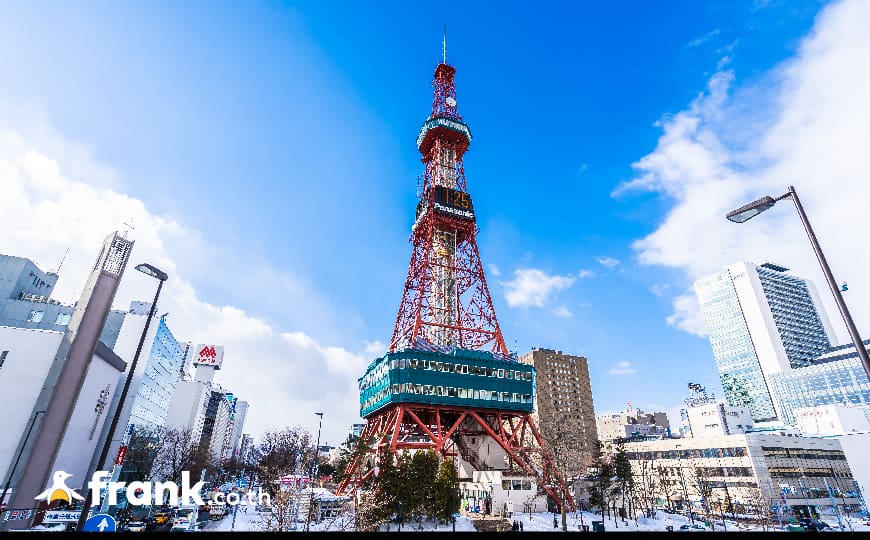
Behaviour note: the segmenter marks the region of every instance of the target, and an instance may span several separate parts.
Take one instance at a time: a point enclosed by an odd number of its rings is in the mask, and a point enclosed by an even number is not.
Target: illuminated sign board
[[[438,212],[469,220],[474,219],[473,205],[470,194],[444,186],[434,186],[434,209]]]
[[[220,369],[223,360],[224,352],[223,346],[209,345],[201,344],[196,346],[193,364],[196,365],[204,365],[213,366],[218,369]]]

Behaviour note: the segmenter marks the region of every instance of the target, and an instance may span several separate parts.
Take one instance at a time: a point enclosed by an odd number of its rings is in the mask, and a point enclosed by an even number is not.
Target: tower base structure
[[[375,465],[380,455],[390,451],[398,457],[401,451],[432,450],[444,457],[460,456],[478,470],[487,468],[469,448],[465,438],[484,436],[497,443],[505,452],[507,463],[504,471],[522,472],[535,479],[538,485],[555,503],[569,511],[577,509],[575,503],[549,452],[533,419],[529,412],[407,403],[399,403],[369,416],[359,440],[359,446],[346,470],[345,476],[335,492],[342,495],[360,488],[376,473]]]

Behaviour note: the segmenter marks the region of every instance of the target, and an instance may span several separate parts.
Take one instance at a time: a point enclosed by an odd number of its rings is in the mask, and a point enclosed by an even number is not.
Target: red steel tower
[[[472,200],[466,185],[463,157],[473,137],[458,112],[454,79],[455,68],[444,62],[435,67],[432,112],[420,131],[416,142],[426,168],[411,239],[413,247],[409,269],[388,353],[372,362],[360,382],[361,415],[368,420],[338,493],[363,485],[377,471],[374,461],[387,452],[417,449],[432,449],[444,456],[458,456],[476,470],[488,469],[529,476],[557,503],[573,510],[574,503],[533,420],[535,368],[518,362],[508,350],[497,321],[475,238],[477,227]],[[469,443],[468,438],[494,441],[504,452],[502,463],[488,463]]]

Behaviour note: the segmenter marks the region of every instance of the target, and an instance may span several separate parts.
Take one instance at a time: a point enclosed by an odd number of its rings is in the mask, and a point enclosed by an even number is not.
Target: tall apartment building
[[[772,374],[810,365],[831,347],[830,336],[834,335],[815,288],[810,281],[788,274],[788,268],[770,263],[758,265],[741,261],[696,282],[695,287],[726,397],[731,405],[748,407],[755,422],[781,419],[770,378]]]
[[[598,452],[598,440],[593,400],[587,358],[564,354],[560,351],[534,347],[530,352],[520,356],[519,361],[532,366],[536,369],[535,411],[543,437],[551,439],[561,432],[573,432],[579,437],[576,446],[580,462],[588,464]]]

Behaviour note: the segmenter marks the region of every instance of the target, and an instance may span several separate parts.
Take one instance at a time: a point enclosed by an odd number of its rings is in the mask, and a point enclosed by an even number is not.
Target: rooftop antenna
[[[124,231],[122,236],[126,239],[129,231],[129,229],[135,229],[135,228],[132,223],[133,223],[133,218],[131,217],[128,221],[131,223],[124,222],[123,224],[126,228]]]
[[[446,64],[446,23],[444,23],[443,28],[443,33],[442,54],[443,58],[441,63]]]
[[[58,266],[56,271],[54,273],[58,275],[62,266],[65,261],[65,259],[68,254],[70,247],[69,245],[68,245],[62,258]]]

